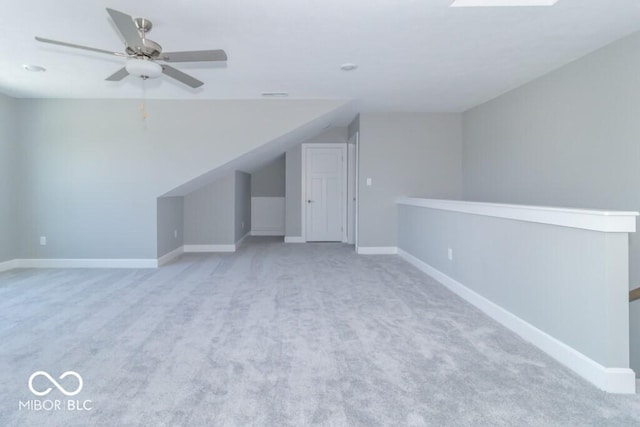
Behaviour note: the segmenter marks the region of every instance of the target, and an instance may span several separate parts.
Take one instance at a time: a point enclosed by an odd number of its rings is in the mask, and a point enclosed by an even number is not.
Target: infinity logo
[[[61,380],[69,376],[74,376],[78,381],[78,387],[75,391],[69,392],[60,385],[55,379],[50,376],[50,374],[44,371],[38,371],[33,373],[30,377],[28,382],[28,386],[30,390],[34,395],[39,396],[44,396],[48,394],[52,391],[52,388],[50,387],[43,391],[38,391],[33,388],[33,380],[38,376],[43,376],[47,378],[60,392],[67,396],[73,396],[79,393],[82,389],[83,385],[83,381],[81,376],[77,373],[73,371],[68,371],[62,374],[59,378]]]

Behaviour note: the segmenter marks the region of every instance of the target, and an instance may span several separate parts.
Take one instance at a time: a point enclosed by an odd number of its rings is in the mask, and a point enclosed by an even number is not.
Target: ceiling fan
[[[146,38],[146,34],[152,29],[152,22],[144,18],[134,18],[122,12],[108,8],[106,9],[125,42],[125,52],[121,53],[38,37],[34,38],[40,42],[87,50],[127,58],[125,66],[105,79],[109,81],[119,81],[131,74],[143,79],[156,78],[162,73],[183,83],[193,88],[203,86],[203,82],[167,64],[160,64],[155,61],[175,63],[180,62],[227,61],[227,56],[224,50],[202,50],[196,51],[162,52],[162,48],[158,43]]]

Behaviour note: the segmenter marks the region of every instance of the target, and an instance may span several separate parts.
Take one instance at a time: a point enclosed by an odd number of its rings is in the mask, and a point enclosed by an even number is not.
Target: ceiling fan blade
[[[193,88],[201,87],[204,83],[187,74],[182,72],[177,69],[167,65],[162,65],[163,73]]]
[[[128,72],[124,67],[105,79],[107,81],[120,81],[130,74]]]
[[[226,51],[219,49],[217,50],[186,51],[174,52],[167,52],[162,54],[160,60],[168,62],[191,62],[214,61],[227,61]]]
[[[127,46],[136,51],[143,47],[143,41],[133,19],[130,15],[109,8],[105,8],[111,17],[122,36]]]
[[[35,39],[40,42],[58,45],[68,47],[81,49],[91,51],[112,55],[119,56],[130,56],[123,53],[114,52],[106,50],[95,48],[64,42],[38,37],[36,35]]]

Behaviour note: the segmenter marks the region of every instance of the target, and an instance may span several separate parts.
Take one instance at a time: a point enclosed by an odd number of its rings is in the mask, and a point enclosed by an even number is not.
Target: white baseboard
[[[158,258],[158,266],[160,266],[164,265],[183,254],[184,252],[184,246],[180,246],[172,251]]]
[[[398,249],[398,254],[405,260],[430,276],[489,316],[536,346],[561,363],[599,388],[607,392],[616,393],[632,394],[636,392],[636,379],[633,370],[626,368],[610,368],[603,366],[580,352],[532,325],[503,308],[468,288],[459,282],[405,251]]]
[[[284,230],[280,229],[265,229],[261,230],[252,230],[251,233],[252,236],[284,236],[285,234]]]
[[[304,238],[301,236],[285,236],[284,238],[284,242],[287,243],[306,243]]]
[[[398,254],[398,247],[363,247],[361,246],[356,249],[357,254],[370,255],[379,255]]]
[[[158,267],[158,259],[19,259],[14,260],[16,264],[14,268],[131,268],[135,269],[154,268]]]
[[[16,259],[0,263],[0,272],[6,271],[18,268],[127,268],[136,269],[157,268],[180,256],[181,254],[191,252],[235,252],[236,248],[249,236],[249,232],[233,245],[184,245],[164,255],[157,259]]]
[[[8,271],[13,269],[18,268],[17,265],[18,260],[14,259],[13,260],[5,261],[0,263],[0,272]]]
[[[196,253],[217,252],[235,252],[236,248],[236,244],[222,245],[217,244],[215,245],[184,245],[184,253]]]
[[[235,248],[236,250],[243,244],[244,244],[246,239],[251,236],[251,232],[248,232],[238,240],[235,244]]]

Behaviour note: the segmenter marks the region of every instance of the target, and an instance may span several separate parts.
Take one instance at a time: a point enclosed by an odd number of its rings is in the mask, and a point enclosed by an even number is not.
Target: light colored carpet
[[[239,426],[295,426],[318,425],[345,426],[485,426],[502,425],[569,426],[640,425],[640,399],[636,396],[609,395],[596,389],[395,256],[356,256],[350,246],[335,244],[284,244],[272,239],[253,239],[236,254],[190,254],[158,270],[16,270],[0,274],[0,426],[140,425]],[[27,385],[30,375],[41,369],[56,378],[69,369],[80,373],[85,383],[79,395],[67,397],[41,375],[33,381],[35,390],[53,389],[43,400],[91,400],[92,411],[38,411],[19,409],[19,402],[35,399]],[[69,392],[77,387],[74,377],[57,380]]]

